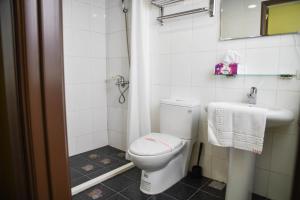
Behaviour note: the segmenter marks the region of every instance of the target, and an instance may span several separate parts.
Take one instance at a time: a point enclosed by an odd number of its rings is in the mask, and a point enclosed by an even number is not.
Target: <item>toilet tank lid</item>
[[[200,106],[200,102],[198,100],[192,99],[186,99],[176,98],[173,98],[169,99],[161,99],[160,102],[162,104],[172,105],[176,106],[189,107],[196,107]]]

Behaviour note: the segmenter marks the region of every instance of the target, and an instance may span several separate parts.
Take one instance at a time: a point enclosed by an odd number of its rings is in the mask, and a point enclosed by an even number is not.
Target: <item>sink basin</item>
[[[294,113],[291,111],[286,109],[273,107],[266,107],[257,105],[242,103],[231,103],[233,104],[246,106],[251,107],[258,107],[263,108],[267,110],[267,127],[276,127],[280,126],[287,125],[293,121],[294,119]]]
[[[230,148],[229,158],[228,177],[226,192],[226,200],[236,200],[234,199],[243,200],[248,200],[252,198],[253,184],[254,179],[253,179],[255,172],[255,162],[256,154],[249,151],[239,150],[241,149]],[[233,108],[237,108],[239,109],[244,106],[249,107],[263,108],[266,109],[267,118],[266,125],[268,127],[274,127],[286,125],[290,123],[294,120],[294,113],[289,110],[281,108],[267,107],[257,105],[242,103],[225,103],[233,106]]]
[[[229,104],[242,106],[255,107],[265,108],[267,111],[267,122],[266,126],[269,127],[275,127],[287,125],[293,121],[294,119],[294,114],[292,111],[282,108],[270,107],[266,107],[258,105],[242,103],[237,103],[231,102],[233,103],[229,103]]]

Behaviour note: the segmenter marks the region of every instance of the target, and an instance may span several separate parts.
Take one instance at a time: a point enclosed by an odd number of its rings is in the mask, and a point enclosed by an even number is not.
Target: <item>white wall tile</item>
[[[64,51],[64,55],[71,55],[72,53],[73,48],[72,45],[72,29],[67,27],[64,27],[63,33]]]
[[[91,134],[86,135],[77,137],[76,138],[76,151],[79,152],[85,152],[91,150],[95,149],[94,148],[93,141],[93,135]]]
[[[271,171],[270,175],[268,191],[268,197],[275,200],[286,200],[290,199],[291,192],[292,186],[292,178],[288,176],[279,174],[277,173],[272,173]]]
[[[193,37],[192,29],[183,29],[176,31],[172,32],[170,40],[170,43],[171,53],[189,53],[191,49],[192,43],[192,35]]]
[[[280,36],[272,36],[268,37],[261,37],[249,39],[246,40],[246,48],[250,49],[251,48],[260,48],[271,47],[275,47],[280,45]]]
[[[90,16],[90,9],[91,9],[90,5],[76,2],[77,1],[73,1],[72,4],[72,27],[82,30],[89,30],[91,25]]]
[[[257,105],[261,106],[270,107],[275,107],[276,103],[276,98],[277,94],[276,90],[259,90],[257,94]]]
[[[106,131],[108,129],[107,124],[107,106],[103,106],[103,107],[95,109],[93,109],[93,123],[92,128],[93,126],[93,131]]]
[[[285,47],[280,47],[279,62],[279,73],[286,74],[295,74],[297,70],[300,70],[300,54],[294,46],[283,46]]]
[[[246,98],[246,93],[244,89],[234,89],[220,88],[216,88],[216,101],[220,101],[237,102],[245,102]]]
[[[107,52],[109,58],[114,58],[119,57],[117,58],[123,57],[127,57],[126,37],[125,32],[126,31],[120,31],[122,32],[115,32],[107,35],[107,43],[108,47]]]
[[[125,134],[115,131],[111,130],[109,132],[109,144],[114,147],[122,150],[126,151],[126,147],[124,142],[126,139]]]
[[[220,147],[216,146],[212,146],[212,156],[213,156],[219,159],[228,160],[229,158],[229,148]]]
[[[264,77],[252,76],[249,76],[245,77],[245,88],[249,88],[250,89],[252,87],[256,87],[258,90],[259,92],[261,89],[270,90],[277,90],[278,85],[278,81],[279,81],[278,77]]]
[[[190,86],[191,82],[191,55],[189,54],[175,54],[171,55],[171,61],[172,81],[172,85],[179,86]]]
[[[72,49],[71,54],[72,56],[89,57],[91,52],[91,32],[88,31],[74,30],[72,32],[72,41],[71,39],[72,45]]]
[[[71,19],[72,21],[71,16],[72,4],[72,0],[64,0],[63,3],[63,25],[64,27],[72,25],[71,24]]]
[[[191,81],[193,86],[199,86],[212,88],[215,87],[215,83],[214,68],[213,66],[215,65],[216,54],[213,50],[208,52],[203,52],[195,53],[191,55],[191,72],[192,76],[191,77]]]
[[[258,195],[266,197],[268,194],[268,190],[269,180],[270,172],[267,170],[260,169],[256,168],[255,172],[254,185],[254,190],[253,192]]]
[[[98,83],[105,84],[106,78],[106,70],[107,66],[106,63],[106,59],[104,58],[100,58],[102,59],[90,59],[90,72],[89,77],[90,82],[94,83]]]
[[[108,124],[109,130],[113,130],[115,131],[122,132],[124,130],[123,127],[123,109],[121,108],[114,107],[110,107],[109,109]]]
[[[274,173],[275,172],[288,175],[292,175],[294,171],[295,160],[297,152],[297,143],[298,139],[297,138],[297,134],[279,133],[274,133],[273,140],[272,156],[271,163],[271,169]]]
[[[96,108],[102,107],[107,105],[106,90],[106,85],[104,84],[95,83],[95,84],[90,85],[89,89],[90,93],[91,103],[90,101],[90,106]]]
[[[256,167],[260,169],[262,169],[269,170],[271,165],[272,150],[273,136],[274,133],[267,130],[267,132],[264,137],[264,141],[263,150],[261,155],[257,155],[256,158]]]
[[[91,0],[73,0],[75,4],[76,3],[87,4],[89,5],[91,2]]]
[[[91,44],[90,45],[91,51],[91,55],[89,56],[96,58],[106,58],[106,49],[105,42],[106,44],[105,38],[106,40],[105,34],[98,33],[94,33],[92,32],[90,36],[91,37],[90,40]]]
[[[125,17],[123,12],[121,12],[121,7],[114,7],[110,9],[109,8],[107,15],[107,33],[120,32],[118,31],[125,30]]]
[[[227,182],[228,165],[228,160],[216,158],[217,157],[212,157],[212,178],[219,181],[223,182]]]
[[[276,106],[281,108],[285,108],[290,110],[294,112],[296,120],[298,115],[299,109],[300,97],[300,93],[283,90],[278,90],[277,95],[277,99]]]
[[[105,1],[101,0],[63,0],[64,26],[64,38],[65,72],[65,87],[68,135],[69,151],[69,156],[74,155],[103,146],[108,144],[107,125],[107,107],[106,86],[105,82],[106,76],[106,43],[105,5]]]
[[[171,69],[170,56],[168,55],[159,55],[154,57],[151,59],[152,77],[151,75],[152,80],[152,84],[163,85],[170,85],[171,83]]]
[[[279,54],[279,50],[278,46],[273,48],[268,48],[252,49],[248,49],[246,52],[246,69],[247,73],[254,74],[277,74],[278,72],[278,66],[279,58],[278,60]]]
[[[153,131],[159,132],[160,130],[160,100],[163,99],[170,98],[171,92],[171,91],[170,87],[166,86],[162,86],[154,85],[152,86],[151,95],[151,126]]]
[[[188,86],[172,86],[171,89],[171,98],[177,98],[182,99],[180,98],[184,99],[187,98],[187,99],[191,98],[191,88]]]
[[[95,6],[102,7],[100,8],[105,8],[106,6],[106,0],[91,0],[91,4]]]
[[[218,35],[217,28],[213,26],[206,26],[208,27],[203,27],[194,29],[193,32],[193,42],[192,40],[193,47],[193,51],[203,51],[216,50],[217,43],[218,39]]]
[[[105,8],[99,7],[92,7],[90,13],[91,26],[91,30],[97,32],[104,34],[106,33],[106,19]]]
[[[108,143],[108,137],[107,130],[103,130],[105,131],[97,131],[92,134],[92,140],[93,138],[92,146],[93,144],[93,149],[96,149],[100,147],[106,146]]]

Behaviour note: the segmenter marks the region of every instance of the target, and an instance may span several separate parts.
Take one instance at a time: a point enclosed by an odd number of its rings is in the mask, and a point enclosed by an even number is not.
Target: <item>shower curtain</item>
[[[132,8],[131,31],[131,56],[130,79],[129,100],[128,109],[127,132],[127,150],[131,143],[138,138],[151,132],[150,121],[150,80],[149,57],[150,56],[149,49],[149,20],[148,22],[149,9],[147,0],[132,0]]]

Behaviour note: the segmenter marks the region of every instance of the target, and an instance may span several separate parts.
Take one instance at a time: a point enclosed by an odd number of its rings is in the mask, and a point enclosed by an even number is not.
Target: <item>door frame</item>
[[[62,0],[3,0],[6,4],[0,4],[11,11],[11,15],[5,16],[11,20],[12,28],[12,58],[2,58],[11,61],[9,66],[2,65],[6,71],[13,70],[5,79],[13,81],[5,83],[5,95],[7,102],[7,114],[14,110],[17,117],[8,117],[8,123],[17,125],[7,129],[7,133],[13,140],[17,138],[20,142],[23,148],[15,148],[17,144],[13,141],[8,148],[12,156],[23,155],[23,159],[19,159],[16,164],[22,164],[25,170],[22,177],[26,177],[24,190],[15,190],[16,193],[20,191],[21,197],[28,194],[28,199],[49,200],[66,200],[71,199],[70,177],[69,173],[67,139],[65,106],[64,81],[63,45],[62,10]],[[19,130],[20,135],[13,134],[14,127],[20,127]],[[18,177],[14,175],[14,181],[18,182]],[[13,91],[15,95],[7,96]],[[17,102],[15,105],[10,102]],[[19,188],[15,185],[15,189]]]

